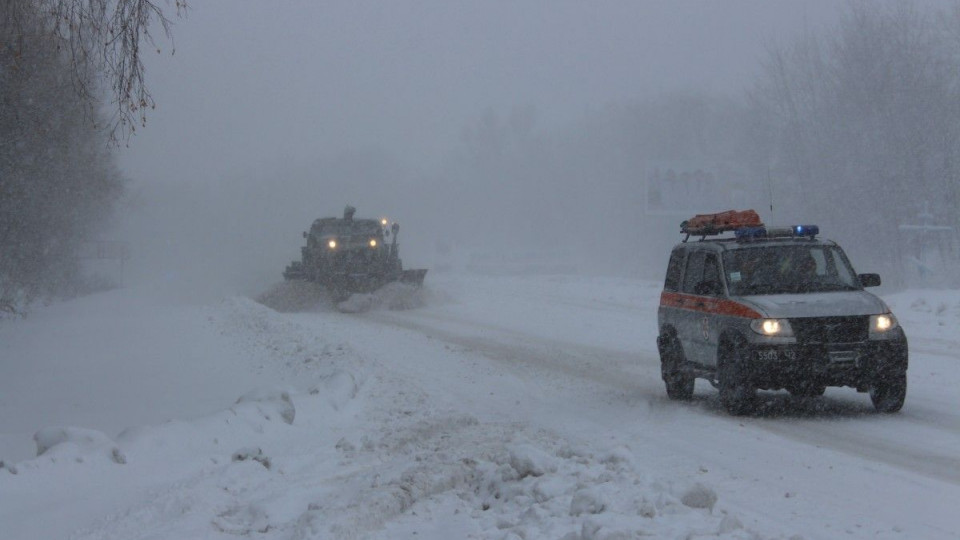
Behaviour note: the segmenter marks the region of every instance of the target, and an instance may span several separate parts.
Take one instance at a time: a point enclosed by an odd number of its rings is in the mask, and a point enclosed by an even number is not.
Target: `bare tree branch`
[[[66,53],[73,68],[73,83],[78,94],[90,104],[91,112],[99,108],[101,84],[109,85],[113,112],[107,128],[114,143],[124,141],[146,122],[148,111],[156,106],[146,84],[143,60],[143,44],[160,51],[154,39],[154,31],[159,29],[165,39],[173,43],[172,20],[155,0],[0,0],[0,13],[3,17],[0,30],[22,49],[24,33],[33,27],[23,24],[33,13],[44,21],[43,26],[60,49]],[[188,8],[186,0],[162,0],[167,6],[174,5],[176,18],[185,16]]]

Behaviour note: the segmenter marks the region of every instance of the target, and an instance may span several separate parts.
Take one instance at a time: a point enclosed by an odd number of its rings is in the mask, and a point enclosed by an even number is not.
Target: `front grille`
[[[855,343],[867,340],[868,336],[869,317],[863,316],[846,317],[825,317],[789,319],[790,324],[798,343]]]

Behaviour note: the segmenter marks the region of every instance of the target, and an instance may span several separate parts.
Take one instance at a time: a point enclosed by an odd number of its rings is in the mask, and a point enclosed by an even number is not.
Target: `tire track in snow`
[[[791,422],[750,423],[764,430],[803,443],[812,444],[859,457],[865,457],[877,462],[923,475],[933,479],[960,485],[960,458],[955,454],[941,454],[921,451],[919,447],[900,444],[863,434],[840,429],[827,429],[823,426]]]
[[[489,359],[514,368],[519,367],[546,369],[579,379],[586,379],[632,393],[637,389],[636,380],[641,372],[648,371],[649,359],[642,353],[635,354],[619,350],[547,339],[488,324],[453,317],[448,315],[438,316],[420,313],[415,316],[418,321],[409,316],[384,316],[378,313],[370,318],[398,327],[415,331],[480,354]],[[486,335],[466,335],[450,327],[457,326],[460,330],[469,329],[469,333],[476,334],[477,329],[489,331]],[[431,324],[427,319],[431,319],[441,324]],[[659,378],[659,368],[655,371]]]

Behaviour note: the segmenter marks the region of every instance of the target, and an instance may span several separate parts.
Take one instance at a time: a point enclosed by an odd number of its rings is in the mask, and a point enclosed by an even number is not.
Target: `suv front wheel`
[[[721,343],[717,374],[719,397],[721,403],[728,413],[738,416],[748,414],[754,410],[756,402],[756,389],[749,379],[745,368],[746,364],[742,342],[738,339],[729,339]]]
[[[695,378],[683,370],[685,359],[681,345],[675,336],[665,336],[660,338],[661,342],[660,347],[661,369],[662,378],[665,384],[668,397],[673,400],[691,400],[694,392]]]
[[[905,399],[907,384],[906,375],[906,371],[899,371],[892,374],[887,374],[879,378],[874,383],[871,387],[869,393],[872,403],[877,411],[883,413],[893,413],[899,411],[903,406]]]

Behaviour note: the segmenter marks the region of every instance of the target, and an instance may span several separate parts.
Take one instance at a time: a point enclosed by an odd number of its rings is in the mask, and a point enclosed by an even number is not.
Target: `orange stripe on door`
[[[660,307],[670,307],[723,315],[754,319],[762,318],[762,314],[747,306],[731,300],[711,297],[671,292],[661,292]]]

